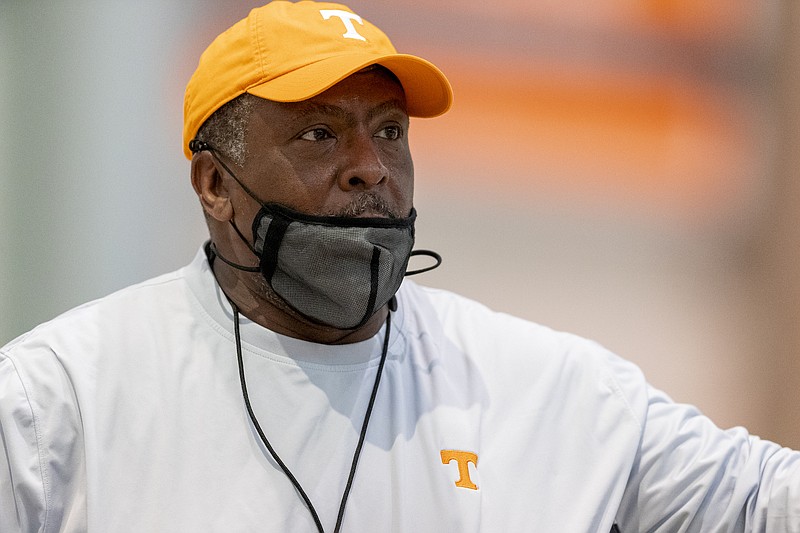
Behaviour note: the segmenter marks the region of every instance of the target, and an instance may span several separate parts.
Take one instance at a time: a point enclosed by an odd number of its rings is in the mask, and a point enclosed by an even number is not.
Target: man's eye
[[[391,125],[385,127],[378,132],[376,136],[390,140],[399,140],[402,136],[402,130],[400,126],[395,125]]]
[[[311,141],[320,141],[325,140],[332,137],[329,131],[323,128],[315,128],[307,132],[300,136],[300,139]]]

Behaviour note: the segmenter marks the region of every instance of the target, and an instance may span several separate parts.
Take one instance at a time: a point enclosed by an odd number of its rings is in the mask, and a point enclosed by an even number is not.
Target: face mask
[[[263,204],[253,223],[254,243],[250,249],[259,257],[259,269],[269,286],[298,313],[316,322],[342,329],[350,329],[360,327],[393,297],[403,280],[414,241],[414,221],[417,215],[413,210],[407,219],[325,217],[305,215],[278,205]]]
[[[259,259],[259,267],[255,268],[234,264],[214,251],[214,255],[233,267],[243,270],[260,272],[270,287],[294,310],[311,321],[341,329],[355,329],[365,324],[373,314],[391,300],[401,285],[411,254],[420,253],[439,257],[428,251],[413,252],[415,210],[406,218],[357,218],[307,215],[276,204],[263,203],[220,161],[225,169],[251,197],[262,205],[252,224],[253,244],[249,243],[236,226],[232,224],[237,233]],[[409,274],[430,270],[426,268]]]

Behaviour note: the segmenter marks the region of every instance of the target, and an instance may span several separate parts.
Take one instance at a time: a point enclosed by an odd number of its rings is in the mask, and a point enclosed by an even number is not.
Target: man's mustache
[[[332,216],[347,217],[351,218],[360,216],[367,212],[373,216],[384,216],[388,218],[401,218],[402,215],[395,213],[383,197],[373,192],[363,192],[354,198],[349,204],[333,213],[331,213]]]

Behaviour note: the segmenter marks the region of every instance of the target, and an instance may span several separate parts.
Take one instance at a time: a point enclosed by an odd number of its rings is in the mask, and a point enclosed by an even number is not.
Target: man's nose
[[[344,190],[367,190],[385,181],[388,176],[388,170],[381,159],[379,151],[372,136],[360,135],[351,140],[347,147],[344,155],[345,161],[343,169],[339,176],[339,186]]]

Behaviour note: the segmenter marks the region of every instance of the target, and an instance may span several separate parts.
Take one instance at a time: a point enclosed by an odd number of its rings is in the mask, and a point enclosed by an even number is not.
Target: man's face
[[[413,166],[408,143],[409,120],[406,111],[404,92],[400,84],[380,69],[355,73],[318,96],[298,103],[280,103],[259,99],[248,126],[246,162],[239,177],[261,201],[281,204],[306,214],[352,216],[407,216],[412,208],[413,194]],[[248,228],[259,206],[242,192],[232,194],[237,227]]]

